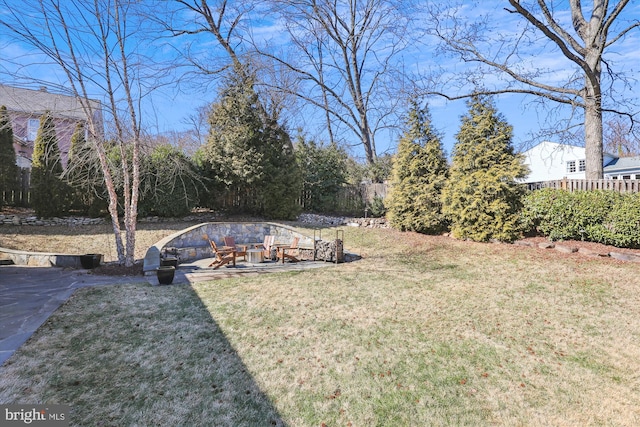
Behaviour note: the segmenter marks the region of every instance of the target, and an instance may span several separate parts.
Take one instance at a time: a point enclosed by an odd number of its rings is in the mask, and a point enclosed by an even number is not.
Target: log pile
[[[335,240],[331,241],[320,240],[316,242],[316,249],[315,247],[316,254],[315,258],[318,260],[330,262],[344,262],[344,258],[343,243],[339,238]]]

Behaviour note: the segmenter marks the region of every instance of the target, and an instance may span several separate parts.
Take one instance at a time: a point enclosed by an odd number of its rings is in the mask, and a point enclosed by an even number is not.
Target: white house
[[[576,146],[545,141],[522,153],[525,157],[524,163],[529,167],[531,173],[522,181],[526,183],[532,183],[556,180],[566,179],[585,179],[586,161],[585,147]],[[620,158],[608,153],[604,153],[603,166],[603,172],[605,179],[640,179],[640,157]]]
[[[640,180],[640,157],[623,157],[619,158],[616,158],[603,167],[603,172],[605,179],[633,179]]]

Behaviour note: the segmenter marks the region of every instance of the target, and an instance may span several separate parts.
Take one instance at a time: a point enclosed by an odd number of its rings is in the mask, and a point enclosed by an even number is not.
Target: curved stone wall
[[[276,242],[288,243],[295,237],[299,237],[299,247],[313,247],[313,238],[302,234],[290,227],[279,224],[266,222],[241,222],[235,223],[209,222],[196,225],[177,232],[161,240],[149,248],[145,256],[143,269],[145,273],[157,270],[160,265],[161,254],[168,248],[175,249],[181,262],[212,257],[212,252],[208,241],[204,239],[205,234],[218,245],[223,245],[223,237],[228,236],[233,236],[236,244],[253,243],[262,243],[266,235],[276,235]]]

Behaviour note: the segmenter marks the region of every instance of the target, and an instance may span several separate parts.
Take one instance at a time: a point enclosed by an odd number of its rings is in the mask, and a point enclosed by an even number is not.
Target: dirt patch
[[[106,264],[91,270],[91,273],[96,275],[117,276],[140,276],[144,275],[143,268],[143,264],[140,262],[136,262],[133,266],[129,267],[113,263]]]

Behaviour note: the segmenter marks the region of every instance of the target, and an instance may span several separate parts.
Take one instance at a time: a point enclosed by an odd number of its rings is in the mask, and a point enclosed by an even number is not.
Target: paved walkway
[[[83,287],[130,283],[145,283],[158,284],[156,276],[106,276],[91,274],[90,270],[65,269],[54,267],[35,267],[8,265],[0,265],[0,370],[3,363],[39,328],[52,313],[70,297],[75,290]],[[215,270],[206,267],[212,260],[203,259],[190,264],[181,264],[176,272],[173,284],[186,284],[231,277],[254,276],[259,274],[301,270],[322,267],[328,267],[335,264],[321,262],[277,263],[252,264],[241,262],[234,268],[223,267]]]
[[[77,288],[122,283],[145,282],[145,277],[123,277],[103,276],[90,274],[88,270],[78,270],[53,267],[45,267],[11,266],[1,265],[0,270],[0,366],[4,363],[60,305],[66,301]]]

